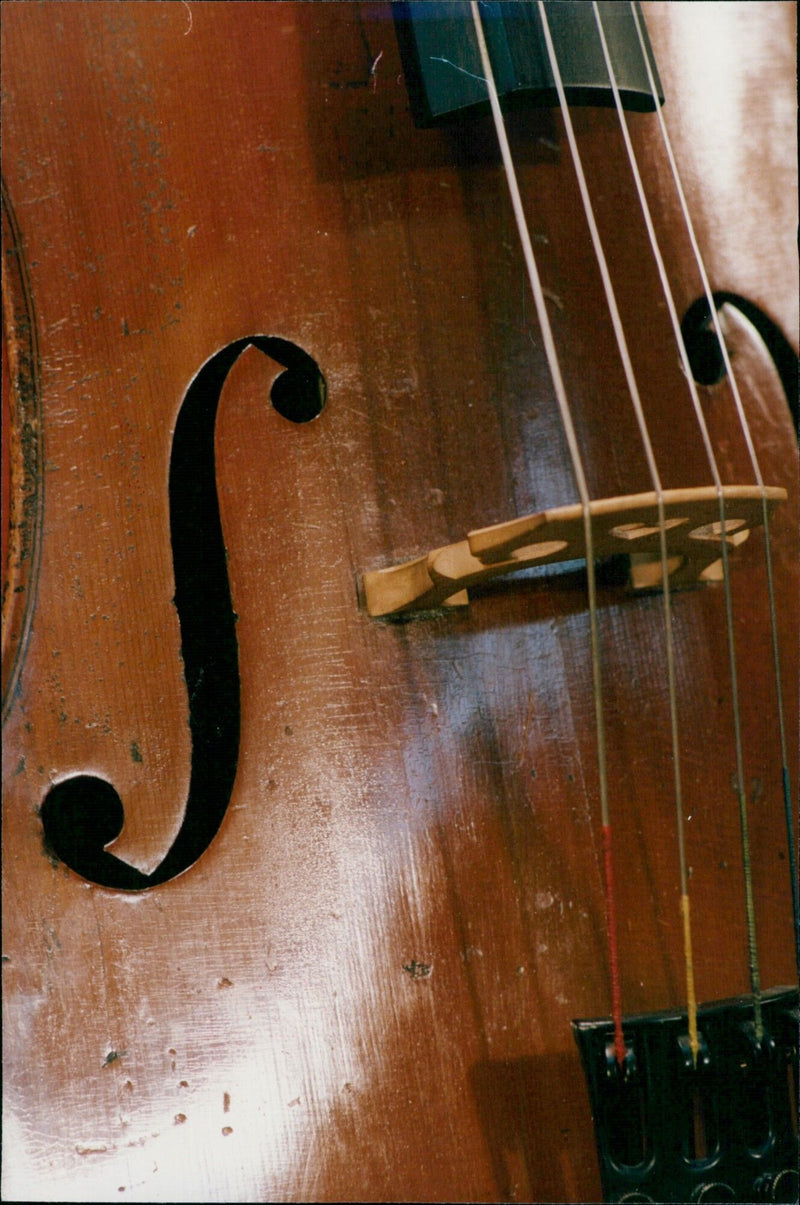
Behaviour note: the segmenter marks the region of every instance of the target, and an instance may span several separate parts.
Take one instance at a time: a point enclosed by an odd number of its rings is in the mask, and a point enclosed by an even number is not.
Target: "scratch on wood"
[[[128,1050],[119,1051],[111,1049],[107,1054],[102,1065],[104,1067],[108,1066],[124,1057],[128,1054]]]
[[[432,973],[432,964],[417,961],[415,958],[408,964],[404,964],[403,969],[410,975],[412,979],[422,979],[430,977]]]

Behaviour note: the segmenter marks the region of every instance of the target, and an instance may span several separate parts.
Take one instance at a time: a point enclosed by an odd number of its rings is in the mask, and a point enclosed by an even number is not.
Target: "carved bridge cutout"
[[[373,618],[468,603],[468,588],[518,569],[587,559],[583,509],[578,503],[548,510],[470,532],[465,540],[435,549],[425,555],[392,567],[368,572],[363,576],[367,609]],[[768,515],[787,495],[782,487],[722,486],[722,500],[715,486],[663,491],[663,504],[670,585],[676,587],[721,580],[723,572],[721,549],[723,539],[732,550],[747,539],[752,529],[762,525],[765,506]],[[635,590],[655,589],[662,585],[658,497],[654,492],[591,501],[590,506],[594,558],[601,560],[627,553],[630,564],[630,586]]]

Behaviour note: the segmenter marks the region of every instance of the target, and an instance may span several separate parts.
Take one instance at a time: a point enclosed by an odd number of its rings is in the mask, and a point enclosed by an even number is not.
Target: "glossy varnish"
[[[55,1200],[596,1200],[600,1192],[590,1113],[569,1021],[610,1010],[586,593],[581,573],[487,584],[467,608],[396,623],[367,617],[361,576],[519,515],[576,501],[576,492],[489,123],[462,131],[414,129],[388,6],[357,4],[98,3],[5,6],[3,174],[15,223],[10,301],[35,321],[37,362],[12,393],[12,420],[36,385],[45,450],[34,505],[41,555],[31,627],[3,628],[20,668],[4,730],[5,1196]],[[217,427],[217,474],[239,648],[242,721],[238,777],[220,833],[203,857],[181,877],[141,895],[88,884],[47,855],[38,810],[52,782],[87,771],[115,783],[127,823],[112,852],[148,873],[160,863],[180,826],[189,783],[190,743],[171,559],[167,481],[172,429],[185,391],[204,362],[227,343],[257,333],[291,340],[315,359],[328,383],[328,406],[314,423],[289,423],[268,402],[277,367],[248,349],[225,382]],[[669,119],[712,285],[753,299],[794,338],[796,311],[793,4],[645,4]],[[625,1011],[681,1007],[685,996],[660,596],[631,598],[610,582],[599,593]],[[650,489],[559,116],[535,111],[510,120],[534,242],[593,497]],[[749,988],[723,592],[709,587],[673,598],[698,996],[708,1001]],[[578,111],[574,119],[665,487],[700,487],[710,480],[613,111]],[[758,533],[735,555],[733,591],[762,980],[766,988],[795,978],[762,538]],[[789,490],[772,528],[790,753],[797,733],[797,449],[771,359],[752,329],[729,311],[725,325],[766,482]],[[629,118],[680,313],[702,292],[652,115]],[[726,483],[753,482],[727,383],[700,390]],[[13,564],[10,581],[35,585]]]

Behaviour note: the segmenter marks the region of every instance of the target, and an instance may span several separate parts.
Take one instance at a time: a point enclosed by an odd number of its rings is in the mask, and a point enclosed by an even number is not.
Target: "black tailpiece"
[[[631,1017],[623,1023],[627,1056],[620,1066],[613,1050],[613,1024],[611,1019],[574,1021],[573,1026],[588,1083],[605,1198],[609,1202],[789,1202],[798,1200],[797,1074],[798,1066],[798,990],[778,987],[762,995],[763,1036],[756,1040],[752,997],[743,997],[704,1005],[698,1009],[699,1050],[696,1065],[691,1053],[685,1013],[668,1011]]]

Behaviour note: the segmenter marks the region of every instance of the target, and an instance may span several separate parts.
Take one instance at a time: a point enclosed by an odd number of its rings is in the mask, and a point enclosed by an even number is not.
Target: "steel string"
[[[765,487],[752,435],[725,340],[704,262],[695,231],[666,124],[660,107],[656,104],[660,128],[673,179],[731,389],[757,485],[761,491],[768,601],[779,734],[782,762],[782,781],[789,853],[789,861],[793,907],[796,959],[800,975],[800,907],[784,713],[783,694],[773,574],[769,519]],[[729,652],[732,669],[732,688],[736,737],[737,786],[744,873],[751,989],[754,1002],[754,1022],[758,1041],[762,1038],[761,989],[756,936],[755,905],[753,895],[747,805],[742,764],[741,736],[729,583],[724,501],[716,460],[680,329],[678,324],[677,341],[710,465],[720,500],[720,518],[729,638]],[[644,37],[636,6],[631,4],[640,44],[644,53],[650,87],[655,99],[657,90],[648,58],[644,51]]]

